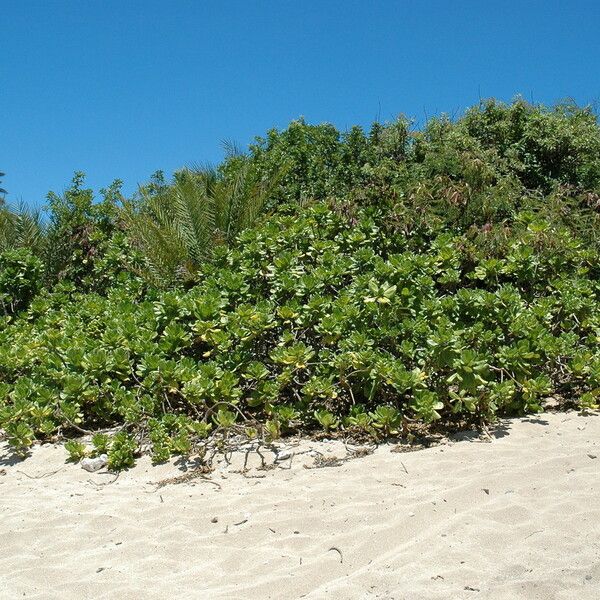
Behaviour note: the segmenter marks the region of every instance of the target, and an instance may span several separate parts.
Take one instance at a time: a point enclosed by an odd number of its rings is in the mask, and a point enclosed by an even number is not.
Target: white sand
[[[459,441],[411,453],[393,453],[383,446],[373,454],[335,467],[304,469],[315,460],[309,454],[295,455],[290,469],[251,470],[249,479],[226,468],[210,475],[221,487],[204,480],[157,487],[151,483],[182,473],[172,465],[152,467],[146,459],[109,486],[97,487],[114,479],[110,473],[91,474],[65,462],[65,450],[49,445],[35,448],[31,458],[14,464],[4,445],[0,449],[0,598],[83,599],[212,598],[459,599],[600,599],[600,417],[560,413],[504,422],[494,442]],[[311,444],[329,456],[341,452],[343,446],[335,443]]]

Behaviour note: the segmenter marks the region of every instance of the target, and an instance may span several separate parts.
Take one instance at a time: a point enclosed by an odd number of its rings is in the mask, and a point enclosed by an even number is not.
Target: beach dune
[[[38,445],[26,461],[16,461],[4,444],[0,448],[0,598],[87,599],[197,598],[258,599],[474,599],[600,599],[600,417],[569,412],[502,421],[488,443],[469,435],[418,451],[399,453],[384,445],[368,455],[331,466],[331,457],[347,457],[347,450],[341,442],[303,442],[285,447],[291,456],[275,463],[268,452],[266,470],[253,466],[244,474],[238,473],[240,456],[208,476],[170,483],[164,481],[186,473],[172,463],[153,467],[147,458],[117,478],[108,472],[88,473],[76,465],[65,463],[66,453],[62,446]]]

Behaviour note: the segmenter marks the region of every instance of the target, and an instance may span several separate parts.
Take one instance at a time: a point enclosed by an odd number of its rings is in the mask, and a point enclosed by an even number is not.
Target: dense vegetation
[[[374,124],[367,134],[359,126],[342,135],[331,125],[312,126],[300,121],[257,140],[246,155],[232,151],[217,169],[183,169],[168,183],[160,172],[132,198],[123,198],[117,181],[96,201],[79,173],[64,195],[49,194],[49,219],[0,206],[0,424],[14,449],[23,453],[37,439],[94,431],[92,449],[69,441],[71,455],[107,452],[113,469],[130,466],[143,443],[149,442],[155,461],[194,451],[199,441],[214,433],[232,431],[269,440],[294,431],[342,431],[364,436],[406,435],[415,425],[435,422],[486,423],[498,415],[540,411],[548,397],[585,409],[595,408],[600,390],[600,243],[600,129],[593,112],[567,104],[548,109],[518,100],[508,106],[491,100],[470,110],[459,120],[433,119],[417,132],[405,118],[388,125]]]

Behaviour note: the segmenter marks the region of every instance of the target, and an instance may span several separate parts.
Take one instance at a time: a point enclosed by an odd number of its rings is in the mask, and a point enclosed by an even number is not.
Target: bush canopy
[[[130,467],[142,448],[148,446],[156,462],[195,451],[209,435],[234,433],[270,441],[288,433],[318,431],[371,437],[408,436],[413,428],[433,424],[483,424],[503,415],[542,411],[547,398],[583,409],[596,408],[600,391],[600,267],[598,238],[600,213],[600,129],[593,111],[565,103],[548,109],[517,100],[509,105],[491,100],[469,110],[456,121],[441,116],[415,131],[408,119],[340,133],[331,125],[310,125],[300,120],[257,139],[245,154],[232,150],[217,169],[182,169],[170,183],[159,172],[131,198],[123,197],[118,180],[96,200],[79,172],[64,195],[49,194],[49,219],[5,206],[0,207],[0,426],[15,451],[26,453],[33,441],[93,432],[91,448],[70,441],[68,448],[74,458],[107,452],[112,469]]]

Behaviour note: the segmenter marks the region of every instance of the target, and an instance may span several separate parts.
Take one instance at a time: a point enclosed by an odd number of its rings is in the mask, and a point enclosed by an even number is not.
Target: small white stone
[[[108,458],[106,454],[103,454],[95,458],[84,458],[81,462],[81,467],[85,470],[89,472],[95,472],[106,466],[108,462]]]
[[[281,450],[276,454],[275,458],[275,462],[280,462],[291,458],[292,455],[290,451],[285,450]]]

